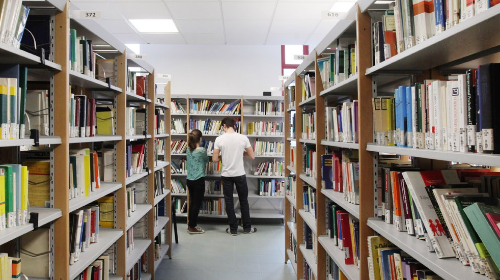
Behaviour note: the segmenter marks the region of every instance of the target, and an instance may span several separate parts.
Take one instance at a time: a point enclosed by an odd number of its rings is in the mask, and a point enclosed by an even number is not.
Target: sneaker
[[[229,227],[228,229],[227,227],[226,232],[226,233],[231,234],[233,236],[237,236],[237,232],[231,232]]]
[[[255,233],[257,232],[257,228],[255,227],[251,228],[250,230],[246,230],[245,229],[244,234],[248,234]]]
[[[193,227],[188,227],[187,231],[189,232],[187,233],[194,234],[203,234],[205,231],[199,227],[191,228]]]

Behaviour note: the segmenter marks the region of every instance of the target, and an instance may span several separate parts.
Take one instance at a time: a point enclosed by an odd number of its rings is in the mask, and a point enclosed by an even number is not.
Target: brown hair
[[[233,129],[235,125],[235,121],[234,118],[230,117],[226,117],[222,120],[221,125],[226,125],[227,128],[232,127]]]
[[[196,148],[196,144],[200,143],[202,135],[202,133],[200,130],[196,129],[193,129],[188,135],[188,146],[191,152],[195,150]]]

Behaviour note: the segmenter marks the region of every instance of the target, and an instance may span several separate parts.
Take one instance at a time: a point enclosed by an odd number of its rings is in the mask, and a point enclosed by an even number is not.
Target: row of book
[[[270,162],[261,162],[255,167],[254,171],[254,175],[261,176],[284,176],[285,168],[285,163],[282,161],[276,160],[274,160]]]
[[[317,266],[317,243],[317,235],[313,233],[311,229],[308,224],[304,222],[303,231],[305,249],[308,250],[312,250],[314,257],[314,263],[308,263],[307,259],[304,258],[304,262],[303,267],[304,265],[304,280],[314,280],[318,277],[315,275],[311,266]]]
[[[96,205],[84,208],[71,213],[70,214],[70,258],[69,263],[72,265],[80,260],[79,259],[81,252],[85,252],[94,243],[98,243],[99,238],[100,216],[100,210],[99,206]]]
[[[328,54],[324,57],[318,59],[318,67],[320,74],[322,85],[324,90],[337,84],[347,79],[357,73],[356,58],[356,43],[355,39],[347,38],[338,38],[336,42],[336,48],[335,53]]]
[[[21,277],[22,267],[21,258],[11,257],[9,257],[7,253],[0,253],[0,279],[4,279],[8,280],[13,279],[20,279]]]
[[[327,199],[325,222],[327,235],[340,250],[345,252],[345,264],[359,266],[360,254],[359,231],[359,221],[353,216],[339,206]]]
[[[317,167],[316,158],[317,156],[316,151],[316,147],[311,145],[304,145],[302,149],[303,149],[303,170],[302,170],[306,175],[315,179],[317,178]]]
[[[190,119],[189,122],[189,130],[197,129],[201,131],[203,135],[218,135],[222,133],[222,128],[223,128],[221,120],[215,120],[211,119],[201,120]],[[236,132],[240,133],[241,125],[241,121],[238,117],[235,122],[235,127],[234,127]]]
[[[401,86],[395,90],[395,97],[377,98],[373,99],[374,115],[374,126],[377,143],[381,145],[395,145],[401,147],[408,147],[459,152],[500,153],[500,122],[493,110],[497,100],[495,89],[500,88],[498,81],[494,78],[500,74],[500,64],[487,64],[475,69],[468,70],[465,74],[451,75],[447,81],[435,80],[426,80],[413,86]]]
[[[258,122],[249,122],[247,125],[247,134],[250,135],[275,136],[280,136],[284,135],[284,124],[283,122],[271,121],[260,121]]]
[[[368,236],[368,263],[370,279],[433,279],[442,279],[413,258],[395,246],[388,240],[381,236]]]
[[[182,134],[186,133],[186,123],[184,122],[179,118],[172,118],[171,121],[171,133],[174,134]]]
[[[295,86],[289,86],[287,89],[287,93],[288,109],[295,110]]]
[[[155,158],[158,159],[158,156],[164,156],[165,154],[165,146],[167,142],[165,139],[165,138],[154,139],[155,143]]]
[[[296,176],[294,175],[290,175],[285,178],[286,189],[286,195],[288,195],[292,197],[294,200],[296,197]]]
[[[303,189],[303,208],[305,212],[308,212],[316,218],[317,216],[316,192],[316,189],[306,184],[304,184]]]
[[[174,154],[182,154],[186,153],[187,145],[187,141],[185,140],[172,140],[171,143],[171,153]]]
[[[163,134],[167,133],[165,123],[166,125],[166,118],[164,109],[157,108],[159,109],[155,109],[155,130],[157,134]]]
[[[206,99],[202,100],[198,100],[190,99],[189,104],[190,114],[211,114],[234,115],[241,115],[241,100],[236,100],[230,103],[229,104],[223,101],[218,102],[214,102]]]
[[[212,175],[214,175],[221,174],[222,170],[222,162],[220,161],[215,162],[209,161],[206,166],[205,170],[205,174]]]
[[[222,165],[221,161],[214,162],[210,161],[206,164],[205,170],[205,174],[210,175],[216,175],[221,173],[222,169]],[[171,162],[171,170],[172,174],[187,174],[187,169],[186,160],[182,159],[179,164],[174,163],[176,162]]]
[[[162,170],[155,171],[155,177],[154,188],[155,194],[154,192],[155,197],[165,194],[167,189],[166,188],[166,183],[165,172],[162,168]]]
[[[126,150],[127,154],[126,161],[126,171],[127,177],[131,177],[134,174],[139,174],[143,172],[144,168],[144,156],[145,146],[144,142],[139,141],[127,143]]]
[[[144,253],[138,261],[139,262],[135,263],[131,270],[127,272],[126,279],[129,280],[139,280],[143,279],[142,276],[143,278],[142,274],[146,272],[146,253]]]
[[[45,113],[44,110],[48,110],[48,96],[42,94],[48,91],[27,91],[27,68],[18,66],[13,70],[20,71],[20,79],[7,77],[0,77],[0,107],[2,111],[0,115],[0,139],[6,140],[13,139],[21,139],[26,138],[24,134],[30,132],[25,130],[26,118],[25,113],[28,113],[28,118],[31,129],[40,129],[39,125],[46,123],[46,130],[40,131],[40,135],[46,135],[49,133],[48,128],[48,117],[39,117]],[[34,114],[36,116],[30,117]]]
[[[22,5],[22,1],[6,1],[1,4],[0,18],[1,16],[0,29],[0,35],[1,43],[17,48],[20,48],[21,42],[30,10],[30,8],[26,6]]]
[[[77,29],[70,29],[70,40],[69,51],[71,71],[72,70],[82,74],[95,78],[96,70],[95,72],[96,64],[96,53],[94,52],[92,40],[88,40],[85,36],[77,36]]]
[[[75,278],[75,280],[108,280],[110,275],[110,256],[108,255],[101,255],[101,256],[91,263],[91,265],[86,268],[82,273]]]
[[[340,105],[333,107],[325,107],[326,115],[326,139],[329,141],[341,142],[358,143],[359,138],[358,123],[358,102],[359,101],[355,100],[351,102],[345,102]]]
[[[275,142],[269,141],[261,141],[257,138],[255,142],[254,141],[253,149],[256,156],[284,156],[284,147],[285,149],[284,142],[273,141]]]
[[[146,95],[147,91],[147,76],[142,76],[142,74],[135,71],[131,71],[130,69],[127,69],[126,90],[127,93],[137,95],[143,97]]]
[[[132,184],[126,188],[127,215],[129,217],[131,217],[136,210],[137,208],[137,203],[145,203],[147,200],[147,188],[146,184],[142,183],[135,183],[137,184]]]
[[[0,165],[0,232],[4,230],[18,226],[26,225],[29,220],[29,211],[28,207],[29,189],[28,185],[29,179],[29,171],[30,161],[23,164],[25,165],[17,164],[4,164]]]
[[[302,115],[302,125],[301,138],[304,139],[312,140],[316,139],[316,111],[312,111],[314,112],[303,112]]]
[[[315,79],[315,74],[311,72],[304,75],[302,77],[302,90],[301,94],[302,98],[302,101],[305,101],[311,98],[316,96]]]
[[[375,57],[375,65],[395,55],[411,48],[433,37],[433,36],[451,28],[496,5],[500,1],[490,0],[480,0],[475,2],[454,0],[440,1],[441,0],[427,1],[421,0],[412,3],[407,1],[397,0],[391,8],[385,12],[380,21],[375,22],[373,28],[373,42]]]
[[[174,114],[186,114],[186,112],[182,104],[179,102],[175,100],[171,100],[170,107],[171,113]]]
[[[327,273],[326,278],[328,280],[343,280],[348,279],[346,276],[337,264],[333,258],[331,258],[327,253],[326,260],[326,269]],[[376,279],[374,278],[369,278],[372,279]]]
[[[187,174],[187,166],[186,159],[182,159],[177,163],[172,161],[170,165],[171,165],[171,173],[174,174]]]
[[[500,264],[500,247],[498,223],[500,215],[500,208],[497,203],[500,173],[487,169],[461,169],[426,171],[412,171],[416,168],[394,167],[381,167],[381,181],[377,186],[378,196],[382,198],[382,212],[380,216],[385,222],[394,224],[395,230],[405,232],[425,242],[430,252],[435,252],[438,258],[456,258],[464,265],[469,266],[474,272],[485,275],[492,279],[497,279],[499,275],[497,271]]]
[[[257,115],[269,115],[273,116],[280,115],[284,115],[285,108],[284,107],[284,102],[282,101],[257,101],[255,104],[254,110],[254,114]]]
[[[225,199],[223,198],[219,198],[217,199],[207,199],[203,200],[200,209],[200,214],[219,215],[226,215]]]
[[[274,179],[259,179],[258,182],[259,190],[259,195],[262,196],[284,196],[285,184],[285,182],[283,181],[278,180]]]
[[[146,109],[139,108],[133,107],[127,107],[125,111],[126,129],[126,136],[142,135],[146,130]]]
[[[337,192],[343,193],[344,200],[353,204],[359,204],[359,155],[357,150],[343,150],[340,152],[333,152],[333,153],[321,156],[322,172],[322,186],[326,189],[331,189]]]
[[[71,94],[70,101],[70,137],[93,137],[97,135],[115,135],[115,129],[114,131],[115,123],[114,110],[107,106],[97,106],[96,99],[90,98],[84,95],[77,95]]]
[[[186,193],[187,188],[186,187],[183,182],[178,179],[171,179],[171,190],[173,194],[182,194]]]

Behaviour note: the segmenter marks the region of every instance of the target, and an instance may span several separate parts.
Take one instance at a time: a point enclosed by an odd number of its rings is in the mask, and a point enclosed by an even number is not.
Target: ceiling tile
[[[216,33],[218,34],[184,34],[184,36],[188,44],[195,44],[199,45],[212,44],[217,44],[221,45],[225,44],[224,37],[225,36],[221,33]]]
[[[228,33],[235,33],[233,34],[242,33],[242,34],[249,33],[256,33],[267,34],[269,27],[271,23],[271,20],[224,20],[225,32]]]
[[[114,36],[122,42],[126,44],[144,44],[148,43],[142,38],[142,36],[136,33],[125,33],[121,34],[113,34]]]
[[[221,14],[220,3],[218,2],[167,2],[167,6],[171,12],[174,19],[220,19],[222,18]]]
[[[278,34],[300,33],[303,34],[311,34],[316,28],[320,22],[319,18],[318,20],[274,20],[269,33]]]
[[[168,11],[165,3],[161,2],[154,2],[140,1],[139,5],[137,1],[135,2],[116,2],[112,3],[117,12],[123,15],[124,18],[131,19],[171,19],[172,17]]]
[[[267,34],[265,33],[228,33],[227,32],[226,37],[227,44],[234,45],[263,45],[265,42]]]
[[[338,20],[323,20],[323,22],[322,20],[316,29],[315,29],[313,33],[316,34],[322,34],[323,36],[325,35],[332,30],[334,26],[338,23]]]
[[[320,20],[322,17],[322,11],[328,11],[332,7],[332,3],[322,2],[312,2],[314,3],[306,2],[299,3],[291,2],[279,2],[276,11],[275,15],[275,19],[315,19]]]
[[[185,34],[194,33],[211,33],[209,34],[218,33],[223,33],[223,27],[222,20],[175,20],[175,23],[181,33]]]
[[[99,23],[102,26],[110,33],[114,34],[121,33],[134,33],[135,31],[125,20],[121,19],[122,20],[100,20]]]
[[[296,33],[298,34],[269,34],[266,44],[267,45],[302,45],[306,42],[310,35],[311,34],[300,34]]]
[[[185,40],[181,34],[142,34],[141,36],[143,37],[148,44],[186,44]]]
[[[224,19],[272,19],[274,11],[276,6],[276,2],[222,2],[222,7],[223,11]]]

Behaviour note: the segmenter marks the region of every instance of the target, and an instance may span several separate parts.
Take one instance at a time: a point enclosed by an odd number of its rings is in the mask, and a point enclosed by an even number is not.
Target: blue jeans
[[[251,227],[251,223],[249,207],[248,198],[248,190],[246,178],[246,174],[241,176],[233,177],[222,177],[223,183],[223,190],[226,207],[226,212],[228,217],[228,221],[230,228],[231,233],[235,233],[237,231],[238,227],[237,221],[234,209],[233,193],[235,185],[238,194],[240,205],[244,231],[250,231]]]

